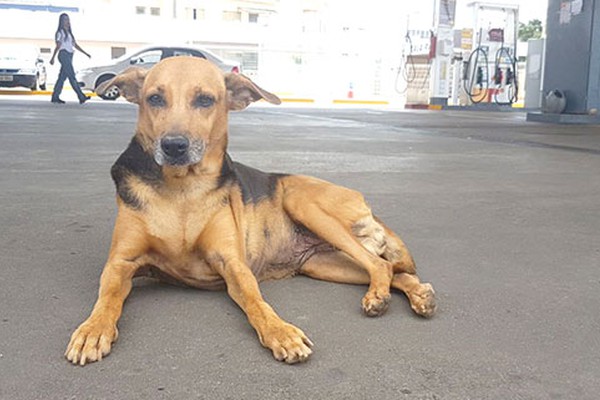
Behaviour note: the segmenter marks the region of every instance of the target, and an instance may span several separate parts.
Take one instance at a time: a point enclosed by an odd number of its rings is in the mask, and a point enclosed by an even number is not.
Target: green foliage
[[[539,19],[535,19],[530,21],[526,24],[522,23],[519,23],[518,36],[518,40],[525,42],[531,39],[537,39],[541,38],[543,30],[542,23]]]

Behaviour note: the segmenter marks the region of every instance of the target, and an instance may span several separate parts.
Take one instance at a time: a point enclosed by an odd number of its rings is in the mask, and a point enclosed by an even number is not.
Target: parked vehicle
[[[0,87],[25,87],[34,90],[40,89],[45,91],[47,77],[46,68],[44,62],[40,57],[37,49],[33,47],[12,45],[4,45],[0,47]]]
[[[206,59],[212,62],[225,72],[229,72],[240,73],[240,64],[235,62],[222,59],[214,54],[204,49],[191,46],[149,46],[141,49],[129,54],[126,54],[108,64],[84,69],[77,73],[77,79],[82,89],[93,91],[103,82],[110,79],[132,66],[136,66],[149,69],[150,68],[164,58],[175,56],[192,56]],[[108,100],[116,100],[119,96],[119,91],[115,86],[99,97]]]

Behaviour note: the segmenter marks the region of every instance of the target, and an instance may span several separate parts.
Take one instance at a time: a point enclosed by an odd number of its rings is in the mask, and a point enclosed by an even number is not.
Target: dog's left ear
[[[148,70],[138,67],[130,67],[120,74],[111,79],[100,84],[95,90],[98,95],[102,95],[108,91],[111,88],[115,86],[119,89],[120,94],[128,101],[134,103],[139,104],[140,101],[141,91]]]
[[[278,105],[281,104],[281,100],[275,95],[261,88],[244,75],[232,73],[227,73],[225,76],[225,83],[227,88],[228,100],[228,105],[230,110],[237,111],[245,109],[250,103],[263,99],[270,103]]]

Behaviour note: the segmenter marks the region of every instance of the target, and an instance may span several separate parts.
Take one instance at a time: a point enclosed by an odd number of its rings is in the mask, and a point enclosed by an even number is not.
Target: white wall
[[[408,11],[416,7],[406,7],[405,1],[383,0],[372,0],[368,3],[343,0],[263,0],[249,1],[223,0],[219,1],[169,0],[117,0],[55,1],[49,0],[43,3],[79,6],[80,13],[70,13],[74,33],[80,45],[92,54],[92,61],[80,54],[75,55],[74,63],[76,70],[108,61],[111,57],[111,46],[134,48],[149,43],[168,43],[197,42],[212,49],[256,47],[259,53],[259,70],[252,73],[265,87],[278,93],[315,98],[345,98],[351,85],[355,98],[390,98],[397,95],[393,88],[396,71],[400,62]],[[54,48],[53,38],[58,22],[58,13],[0,10],[0,42],[31,43],[41,47]],[[240,9],[272,9],[267,26],[257,24],[222,22],[223,9]],[[184,20],[186,7],[195,6],[205,8],[206,19],[201,21]],[[135,15],[135,5],[161,6],[161,17]],[[56,78],[57,66],[49,69],[51,82]],[[420,19],[412,16],[413,27]],[[424,12],[416,13],[426,20]],[[179,19],[173,19],[174,10]],[[28,3],[40,4],[33,0]]]

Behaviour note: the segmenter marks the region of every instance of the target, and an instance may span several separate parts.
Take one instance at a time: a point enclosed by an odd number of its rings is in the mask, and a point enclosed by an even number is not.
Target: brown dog
[[[264,173],[232,161],[227,153],[228,110],[240,110],[260,99],[279,105],[280,100],[241,75],[225,74],[205,60],[189,57],[177,57],[164,60],[148,71],[132,68],[101,86],[99,92],[116,85],[127,100],[140,105],[136,133],[129,146],[112,168],[112,176],[116,184],[118,209],[110,253],[101,278],[98,299],[89,318],[73,333],[65,355],[69,361],[83,365],[106,357],[118,335],[117,324],[125,300],[131,289],[134,276],[145,275],[204,289],[227,288],[228,293],[247,315],[263,346],[269,348],[276,359],[292,363],[306,360],[312,352],[312,343],[300,329],[282,320],[262,298],[257,282],[301,274],[328,281],[370,285],[361,303],[368,316],[380,316],[388,307],[391,287],[404,291],[417,314],[428,317],[436,310],[432,285],[419,283],[412,258],[401,240],[372,214],[360,193],[317,179],[305,176]]]

